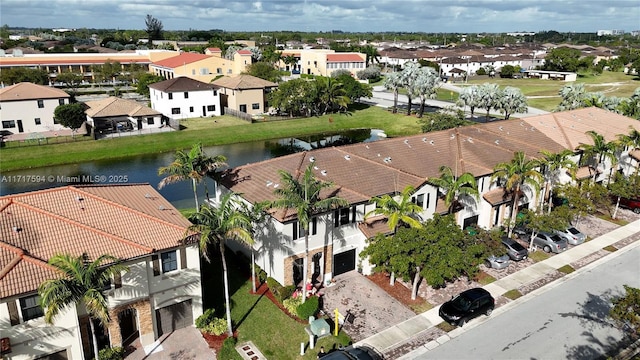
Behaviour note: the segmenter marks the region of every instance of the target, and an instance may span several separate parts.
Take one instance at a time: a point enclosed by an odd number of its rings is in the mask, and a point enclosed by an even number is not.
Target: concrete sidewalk
[[[587,242],[544,260],[494,282],[483,287],[493,295],[496,300],[509,290],[518,289],[540,283],[534,288],[542,290],[562,284],[562,279],[566,279],[598,265],[600,261],[640,245],[640,219]],[[386,329],[370,337],[357,342],[356,345],[368,345],[383,353],[408,341],[420,334],[434,327],[444,321],[438,316],[439,305],[425,312]],[[433,341],[423,344],[422,349],[425,352],[436,347],[472,327],[476,326],[484,321],[484,316],[472,321],[463,328],[457,328]],[[496,308],[493,314],[499,314],[537,294],[537,290],[532,290],[524,296],[514,301],[509,300],[507,304]],[[562,276],[558,269],[569,264],[578,264],[586,258],[588,265],[579,268],[574,272],[568,275]],[[603,248],[611,245],[623,249],[609,254],[591,259],[592,255],[601,252]]]

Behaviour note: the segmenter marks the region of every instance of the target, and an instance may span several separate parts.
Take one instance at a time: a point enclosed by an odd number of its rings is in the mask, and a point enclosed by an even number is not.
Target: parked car
[[[502,237],[502,243],[507,249],[507,254],[512,260],[517,261],[525,260],[528,256],[528,250],[515,240],[507,237]]]
[[[462,326],[471,319],[483,314],[489,316],[492,312],[495,306],[495,300],[488,291],[482,288],[472,288],[461,293],[457,296],[446,302],[439,308],[439,316],[451,325]]]
[[[620,198],[620,206],[627,208],[631,210],[636,214],[640,214],[640,199],[639,199]]]
[[[560,236],[566,239],[569,244],[574,245],[578,245],[583,243],[586,239],[586,235],[582,233],[577,229],[574,227],[570,227],[562,231],[556,230],[555,233]]]
[[[367,346],[359,346],[357,347],[351,346],[345,348],[333,350],[324,355],[319,356],[324,360],[382,360],[383,356],[378,352],[371,348]]]
[[[493,255],[489,256],[485,262],[485,266],[486,266],[493,269],[500,270],[506,268],[510,263],[510,258],[508,254],[506,254],[501,256],[497,256]]]
[[[567,240],[556,234],[551,234],[543,232],[539,232],[533,240],[533,244],[537,246],[542,248],[546,252],[559,253],[565,251],[568,247]]]

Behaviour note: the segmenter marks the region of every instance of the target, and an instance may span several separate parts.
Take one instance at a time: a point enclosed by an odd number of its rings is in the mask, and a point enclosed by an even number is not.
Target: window
[[[241,104],[239,107],[239,111],[241,112],[245,112],[246,114],[247,110],[247,105],[245,104]]]
[[[194,69],[192,69],[192,75],[196,75],[196,70]]]
[[[42,119],[38,118],[33,119],[35,120],[35,125],[41,125],[41,120]]]
[[[173,115],[174,114],[180,114],[181,112],[180,113],[180,108],[173,108],[171,110]]]
[[[413,203],[423,208],[424,202],[424,194],[419,194],[411,199]]]
[[[351,222],[355,222],[356,216],[356,210],[355,206],[351,208],[343,208],[335,211],[334,214],[334,226],[336,227],[347,224]],[[351,221],[350,218],[350,214],[351,216]]]
[[[2,128],[6,129],[7,128],[14,128],[16,127],[15,122],[15,120],[5,120],[7,121],[2,121]]]
[[[184,92],[184,98],[187,99],[189,98],[189,93],[188,92]]]
[[[44,108],[44,101],[40,99],[38,101],[37,99],[38,108]]]
[[[22,315],[23,321],[27,321],[33,319],[43,316],[43,310],[39,303],[40,303],[40,299],[38,295],[34,295],[27,297],[20,299],[20,304]]]
[[[189,107],[190,114],[191,113],[195,112],[194,111],[194,107],[193,106]]]
[[[217,68],[216,73],[218,74],[222,74],[223,70],[222,72],[222,68]]]
[[[293,225],[293,237],[292,235],[293,240],[304,237],[304,228],[300,225],[298,221],[294,221],[292,225]],[[317,218],[315,217],[314,216],[309,224],[309,235],[316,235],[317,233]]]
[[[168,99],[171,100],[173,99],[173,94],[171,93],[168,94]]]
[[[64,105],[65,104],[65,100],[63,99],[59,99],[59,105]]]
[[[427,193],[426,208],[428,209],[430,206],[430,193]]]
[[[213,90],[213,95],[215,96],[219,95],[217,93],[217,90]]]
[[[215,105],[208,105],[207,107],[207,111],[215,111]]]
[[[147,120],[147,124],[149,125],[153,125],[155,122],[153,117],[148,117]]]
[[[177,252],[175,251],[170,251],[168,252],[162,253],[161,256],[162,272],[165,273],[172,271],[177,270],[178,266],[177,256]]]
[[[253,103],[252,105],[252,109],[255,110],[261,109],[260,108],[260,104],[258,103]]]

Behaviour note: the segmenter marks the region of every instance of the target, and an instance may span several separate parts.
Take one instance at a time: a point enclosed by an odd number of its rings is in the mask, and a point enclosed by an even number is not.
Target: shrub
[[[279,302],[283,303],[286,299],[290,298],[296,289],[296,285],[290,285],[282,287],[281,287],[279,292],[278,297]]]
[[[241,358],[235,348],[237,341],[236,337],[229,337],[225,339],[221,348],[219,351],[218,356],[219,359],[239,359]]]
[[[257,278],[260,283],[264,283],[266,281],[267,277],[267,273],[260,267],[256,264],[254,264],[256,275]]]
[[[206,333],[209,334],[216,335],[216,336],[224,334],[227,330],[227,324],[226,319],[222,318],[214,318],[213,320],[202,329],[201,330]]]
[[[282,296],[283,286],[276,280],[268,276],[267,280],[267,284],[274,296],[281,304],[283,300]]]
[[[198,329],[203,329],[212,322],[215,318],[215,309],[211,308],[209,309],[208,309],[201,315],[196,319],[195,324]]]
[[[287,299],[283,301],[283,305],[290,314],[297,314],[297,310],[298,308],[302,303],[302,299],[301,295],[296,297],[292,297]]]
[[[487,75],[487,71],[483,68],[479,68],[476,72],[476,75]]]
[[[124,357],[124,349],[121,347],[115,347],[111,348],[106,348],[99,351],[98,355],[98,359],[101,360],[122,360]]]
[[[351,77],[351,73],[349,70],[343,69],[339,69],[332,72],[331,75],[332,78],[337,78],[344,75],[349,75],[347,76]]]
[[[312,316],[315,316],[318,311],[319,305],[319,298],[316,296],[312,296],[307,298],[305,302],[300,305],[297,309],[297,313],[298,317],[305,320]]]

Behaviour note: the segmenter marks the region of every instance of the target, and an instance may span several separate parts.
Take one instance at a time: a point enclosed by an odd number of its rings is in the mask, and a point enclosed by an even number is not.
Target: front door
[[[140,130],[143,128],[143,124],[142,119],[137,119],[137,129]]]
[[[345,273],[349,271],[355,270],[356,266],[356,256],[355,249],[353,249],[348,251],[334,255],[333,272],[333,276],[336,276]]]
[[[19,133],[23,133],[24,132],[22,120],[17,120],[17,124]]]
[[[121,337],[123,346],[127,346],[136,338],[138,334],[137,327],[136,310],[131,308],[121,311],[118,315],[118,320],[120,325]]]
[[[206,107],[204,104],[202,107],[202,116],[205,117],[206,117]]]

